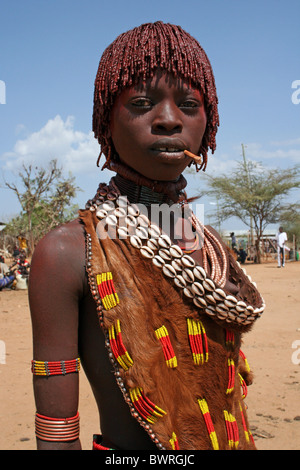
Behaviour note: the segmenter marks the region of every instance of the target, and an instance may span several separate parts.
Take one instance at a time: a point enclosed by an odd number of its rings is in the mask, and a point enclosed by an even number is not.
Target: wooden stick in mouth
[[[185,155],[186,155],[194,160],[196,163],[201,164],[202,162],[202,157],[200,156],[198,156],[187,150],[184,150]]]

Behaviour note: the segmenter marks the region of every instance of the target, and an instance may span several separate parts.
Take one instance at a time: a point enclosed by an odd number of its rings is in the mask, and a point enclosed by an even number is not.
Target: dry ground
[[[257,321],[253,330],[244,337],[243,350],[255,375],[254,384],[249,387],[246,400],[252,432],[259,450],[300,450],[300,411],[299,404],[300,382],[300,325],[299,304],[300,282],[300,262],[288,263],[284,269],[278,269],[275,262],[259,265],[247,264],[245,267],[248,273],[257,284],[267,304],[267,308],[261,319]],[[32,357],[31,328],[27,296],[27,291],[1,291],[0,296],[0,413],[1,421],[0,450],[35,450],[34,425],[33,420],[35,409],[32,390],[32,379],[30,369],[30,364]],[[97,412],[92,393],[83,372],[80,372],[80,390],[81,439],[84,450],[90,449],[92,434],[99,432]],[[3,347],[5,343],[6,353],[3,357]]]

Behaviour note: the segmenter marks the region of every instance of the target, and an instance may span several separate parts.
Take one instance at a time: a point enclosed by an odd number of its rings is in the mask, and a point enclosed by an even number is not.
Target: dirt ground
[[[299,306],[300,278],[300,262],[291,262],[279,270],[274,262],[261,265],[245,264],[246,271],[256,283],[265,300],[267,307],[262,317],[256,323],[252,331],[244,336],[243,350],[255,375],[254,383],[249,387],[246,401],[251,430],[259,450],[300,450],[300,444],[300,323]],[[0,420],[1,424],[0,443],[0,450],[35,450],[34,423],[35,408],[32,389],[32,376],[30,370],[32,355],[31,327],[27,296],[27,291],[0,291]],[[99,432],[99,424],[95,402],[83,371],[80,371],[80,392],[81,440],[84,451],[91,449],[92,434]]]

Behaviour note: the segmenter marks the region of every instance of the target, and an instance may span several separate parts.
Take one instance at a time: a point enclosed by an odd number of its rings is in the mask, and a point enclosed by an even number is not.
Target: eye
[[[148,108],[152,106],[152,102],[149,98],[145,97],[135,97],[137,98],[132,98],[130,102],[134,107],[144,108]]]
[[[198,108],[200,106],[200,102],[199,104],[198,100],[192,99],[188,99],[184,101],[180,104],[181,109],[182,108]]]

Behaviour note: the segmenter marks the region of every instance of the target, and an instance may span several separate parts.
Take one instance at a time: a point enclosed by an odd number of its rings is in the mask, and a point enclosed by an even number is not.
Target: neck
[[[159,192],[154,191],[148,187],[134,182],[129,180],[118,174],[112,179],[120,191],[122,195],[126,195],[130,203],[139,203],[148,206],[152,204],[161,204],[165,203],[171,205],[174,203],[166,194]]]
[[[126,194],[131,203],[142,203],[146,205],[166,203],[170,205],[186,199],[186,195],[183,190],[186,186],[187,183],[182,174],[176,181],[153,181],[138,173],[122,163],[110,162],[109,169],[116,171],[117,175],[112,179],[122,194]]]

